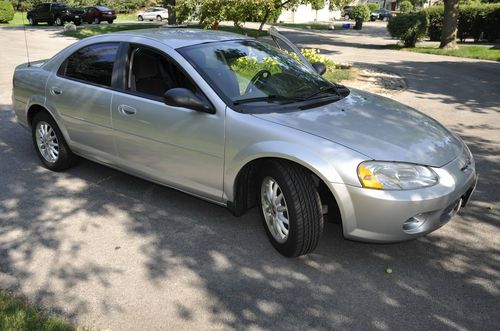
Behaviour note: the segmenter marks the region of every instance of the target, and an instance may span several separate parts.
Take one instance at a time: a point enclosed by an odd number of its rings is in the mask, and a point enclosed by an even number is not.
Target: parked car
[[[370,19],[372,21],[380,20],[387,21],[392,17],[392,13],[389,11],[383,8],[379,9],[381,10],[378,10],[371,12]]]
[[[107,21],[111,25],[117,17],[114,10],[104,6],[94,6],[92,7],[85,7],[83,15],[83,21],[89,23],[99,24],[103,21]]]
[[[155,7],[151,8],[146,8],[143,12],[139,12],[137,15],[137,19],[140,21],[148,20],[152,21],[154,20],[161,21],[165,19],[168,19],[168,9],[160,7]]]
[[[352,6],[344,6],[342,12],[342,16],[345,20],[354,19],[353,12],[354,7]]]
[[[258,207],[268,236],[273,246],[285,256],[296,256],[313,251],[322,233],[324,218],[340,223],[346,238],[374,242],[394,242],[412,239],[436,230],[448,222],[468,201],[475,187],[477,178],[473,156],[462,140],[431,118],[394,100],[329,82],[320,75],[326,70],[321,63],[309,63],[293,44],[274,30],[270,33],[277,46],[284,44],[294,51],[301,61],[280,50],[245,36],[222,32],[191,29],[147,29],[100,35],[78,41],[48,60],[17,66],[13,79],[13,106],[18,122],[31,131],[36,152],[45,168],[60,172],[72,165],[76,155],[179,190],[226,207],[237,216],[254,207]]]
[[[45,22],[51,25],[55,24],[61,26],[66,22],[72,22],[76,25],[81,25],[81,16],[82,12],[78,10],[69,8],[64,3],[54,2],[49,3],[43,3],[38,5],[31,10],[27,14],[27,18],[30,25],[36,25],[41,22]]]

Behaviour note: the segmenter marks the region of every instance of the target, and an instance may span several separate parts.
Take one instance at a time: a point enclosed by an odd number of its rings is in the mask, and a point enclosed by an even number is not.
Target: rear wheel
[[[316,247],[323,230],[323,219],[321,202],[319,194],[313,183],[311,176],[306,170],[295,164],[277,161],[272,161],[265,165],[260,175],[260,197],[259,201],[261,214],[266,232],[273,246],[283,255],[289,257],[294,257],[306,254],[313,251]]]
[[[37,21],[31,17],[28,18],[29,24],[29,25],[34,26],[38,25],[37,24]]]
[[[156,17],[157,21],[162,21],[162,17],[159,15]]]
[[[143,16],[139,15],[138,18],[139,21],[144,21],[144,20]]]
[[[100,24],[101,23],[99,19],[99,18],[96,17],[93,22],[95,24]]]
[[[32,125],[32,135],[33,141],[37,154],[45,167],[54,171],[60,171],[68,168],[72,165],[75,158],[68,146],[61,132],[53,118],[46,112],[40,112],[34,117]]]
[[[61,26],[65,23],[64,22],[60,17],[55,18],[55,21],[54,21],[57,26]]]
[[[113,24],[113,20],[108,20],[108,24]]]

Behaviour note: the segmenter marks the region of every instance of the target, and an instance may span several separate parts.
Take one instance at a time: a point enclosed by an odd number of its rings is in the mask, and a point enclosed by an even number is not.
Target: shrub
[[[393,17],[390,19],[387,27],[392,37],[399,38],[403,43],[405,47],[415,47],[417,41],[421,39],[426,36],[429,22],[426,14],[421,12],[417,13],[403,13]]]
[[[381,8],[379,3],[367,3],[368,7],[371,12],[376,11],[381,9],[379,8]]]
[[[366,21],[369,19],[371,12],[367,5],[358,5],[354,7],[353,10],[352,14],[356,21],[360,20],[362,21]]]
[[[472,38],[478,42],[482,37],[492,42],[500,38],[500,4],[478,4],[459,6],[458,29],[457,36],[462,42],[467,38]],[[431,41],[440,41],[443,24],[444,9],[441,5],[421,10],[429,17],[429,23],[428,36]]]
[[[404,13],[405,13],[413,11],[413,7],[414,8],[411,2],[407,0],[403,1],[402,1],[400,5],[400,11]]]
[[[9,2],[4,1],[0,1],[0,23],[7,23],[13,19],[14,17],[14,9],[11,3]]]
[[[428,8],[420,11],[426,14],[429,20],[428,36],[431,41],[440,41],[442,31],[443,23],[444,11],[444,7],[440,6],[433,6]]]

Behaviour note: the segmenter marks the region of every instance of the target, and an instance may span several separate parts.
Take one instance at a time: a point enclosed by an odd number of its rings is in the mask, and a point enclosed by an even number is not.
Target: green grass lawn
[[[275,26],[289,27],[292,28],[308,29],[308,27],[313,30],[329,30],[329,24],[323,23],[276,23]],[[342,25],[338,24],[335,24],[334,27],[335,30],[341,30],[343,29]]]
[[[157,23],[153,23],[149,24],[142,23],[135,25],[106,25],[106,24],[98,26],[94,25],[89,25],[79,28],[75,31],[68,31],[60,32],[64,35],[81,39],[95,35],[116,32],[131,30],[141,29],[154,28],[161,26],[161,25]],[[220,26],[219,29],[220,31],[224,31],[247,35],[251,37],[255,37],[258,35],[262,36],[267,35],[267,31],[261,31],[259,35],[258,29],[241,28],[230,26]],[[188,28],[202,29],[203,27],[196,25],[189,25]]]
[[[58,331],[75,330],[77,329],[61,319],[52,316],[48,316],[35,307],[16,297],[4,291],[0,291],[0,330],[35,330]]]
[[[27,26],[28,22],[26,16],[26,12],[16,12],[15,11],[13,20],[7,23],[0,23],[0,26],[18,26],[23,25],[23,18],[24,20],[24,24],[26,24]]]
[[[160,27],[158,24],[139,24],[137,25],[126,25],[122,26],[118,25],[99,25],[101,26],[90,25],[79,28],[75,31],[62,31],[61,33],[66,36],[74,37],[80,39],[96,35],[122,31],[144,29]]]
[[[418,45],[414,48],[403,48],[399,46],[391,45],[393,49],[398,49],[402,50],[428,54],[433,54],[449,56],[470,58],[488,60],[496,61],[500,61],[500,46],[482,45],[459,45],[459,48],[455,50],[449,49],[441,49],[436,46],[428,46]]]
[[[122,14],[118,13],[115,22],[119,23],[128,22],[137,22],[137,16],[135,13],[129,14]]]

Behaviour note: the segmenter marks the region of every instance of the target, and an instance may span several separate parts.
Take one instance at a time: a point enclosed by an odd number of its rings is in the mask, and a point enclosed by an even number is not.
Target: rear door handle
[[[53,87],[50,91],[51,94],[54,95],[60,95],[62,94],[62,90],[61,89],[57,87]]]
[[[119,105],[118,107],[118,111],[122,114],[128,116],[137,114],[136,113],[136,109],[132,107],[125,105]]]

